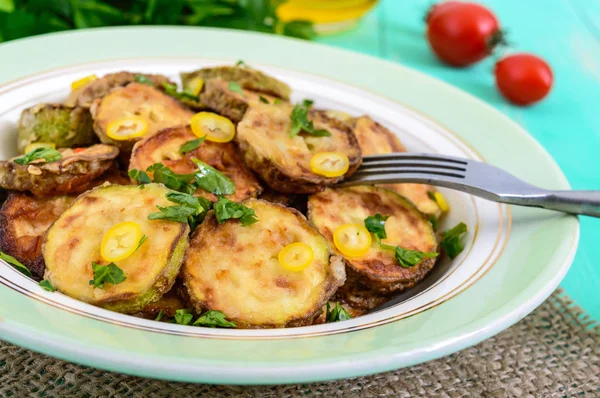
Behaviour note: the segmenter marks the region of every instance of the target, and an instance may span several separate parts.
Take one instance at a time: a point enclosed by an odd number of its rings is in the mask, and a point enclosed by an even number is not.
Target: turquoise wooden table
[[[488,59],[468,69],[453,69],[439,63],[429,50],[424,35],[425,27],[423,21],[424,14],[432,2],[428,0],[401,1],[397,0],[382,0],[377,7],[352,31],[318,39],[317,41],[381,57],[416,69],[464,89],[505,113],[530,132],[551,154],[567,176],[573,189],[600,189],[600,3],[587,0],[493,0],[479,1],[494,10],[503,28],[507,30],[513,50],[534,52],[548,61],[554,70],[555,85],[550,95],[542,102],[529,108],[516,107],[506,102],[495,89],[493,77],[494,60]],[[600,238],[600,219],[582,217],[579,249],[572,267],[561,285],[573,299],[595,319],[600,321],[600,265],[592,258]]]

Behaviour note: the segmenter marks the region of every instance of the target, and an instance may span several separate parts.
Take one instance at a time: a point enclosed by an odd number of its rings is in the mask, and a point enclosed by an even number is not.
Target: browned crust
[[[343,122],[328,116],[325,111],[320,111],[312,110],[309,114],[310,118],[314,121],[316,127],[321,129],[325,125],[335,129],[343,133],[348,142],[348,147],[355,149],[353,155],[349,156],[349,169],[343,176],[330,178],[314,174],[307,170],[303,175],[292,175],[281,165],[275,162],[271,158],[261,156],[258,152],[253,149],[253,143],[247,140],[238,138],[238,142],[244,161],[249,168],[253,170],[272,188],[277,191],[284,193],[308,194],[322,191],[326,187],[334,184],[352,175],[358,168],[362,161],[362,157],[359,144],[351,128]]]
[[[223,87],[223,81],[219,79],[214,79],[205,83],[204,89],[200,95],[200,103],[209,109],[231,120],[232,122],[237,123],[241,121],[248,107],[248,103],[247,102]]]
[[[345,278],[336,272],[341,271],[343,274],[344,268],[342,258],[331,253],[329,259],[330,268],[326,285],[319,299],[313,308],[307,313],[289,318],[285,324],[252,324],[243,319],[229,318],[231,321],[235,322],[238,328],[256,329],[275,328],[293,327],[310,325],[321,314],[322,308],[329,299],[344,282]],[[189,285],[193,278],[189,271],[188,259],[191,252],[196,251],[201,252],[204,246],[215,244],[214,238],[217,234],[218,230],[220,226],[217,221],[212,209],[207,215],[201,226],[194,231],[190,240],[190,248],[188,252],[181,272],[182,280],[191,304],[196,312],[200,313],[204,311],[214,309],[210,300],[202,300],[195,295],[193,290]],[[257,199],[252,199],[291,212],[296,216],[305,229],[313,230],[317,234],[309,223],[305,216],[296,210],[276,203],[272,203]]]
[[[70,150],[61,150],[64,157],[60,160],[49,163],[32,163],[28,165],[20,165],[11,160],[5,161],[0,161],[0,187],[11,190],[32,192],[35,196],[52,196],[82,192],[89,188],[89,183],[101,175],[112,166],[114,159],[118,156],[119,150],[115,147],[101,144],[97,144],[78,153],[74,153]]]
[[[236,193],[226,196],[229,200],[238,201],[257,196],[262,192],[262,188],[257,179],[244,165],[233,142],[223,143],[217,143],[206,140],[196,149],[183,155],[177,159],[162,159],[161,162],[176,173],[181,174],[188,174],[197,170],[197,166],[193,163],[192,159],[196,158],[215,168],[233,181],[235,185]],[[189,126],[165,129],[137,143],[134,147],[129,168],[134,169],[144,170],[152,164],[149,160],[150,153],[157,151],[171,140],[177,140],[183,143],[197,138],[192,132]],[[195,193],[215,202],[216,196],[199,188]]]

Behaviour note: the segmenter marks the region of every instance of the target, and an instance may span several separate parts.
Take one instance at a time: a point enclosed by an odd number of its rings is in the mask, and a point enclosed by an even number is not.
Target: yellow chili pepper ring
[[[143,136],[148,132],[148,121],[142,117],[136,116],[130,116],[128,117],[124,117],[113,121],[107,126],[106,133],[111,139],[119,141],[132,139]]]
[[[311,159],[310,164],[311,170],[313,173],[327,177],[337,177],[342,176],[349,170],[349,159],[345,154],[338,152],[321,152],[314,155]]]
[[[126,258],[135,252],[142,236],[139,224],[132,222],[122,222],[111,227],[105,234],[102,240],[100,254],[104,260],[112,262],[121,260]]]
[[[312,264],[314,257],[314,250],[309,246],[301,242],[297,242],[286,245],[280,252],[278,258],[280,263],[285,269],[296,272],[303,270]]]
[[[194,134],[200,138],[205,136],[207,140],[220,143],[232,141],[236,132],[234,124],[227,118],[211,112],[199,112],[192,117],[190,121],[191,128]]]
[[[371,234],[363,225],[357,224],[344,224],[335,229],[333,235],[334,245],[343,255],[351,257],[361,257],[367,254],[371,246],[372,240]]]

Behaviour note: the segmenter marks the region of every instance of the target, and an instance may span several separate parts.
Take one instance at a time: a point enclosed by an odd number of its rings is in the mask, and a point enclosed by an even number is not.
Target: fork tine
[[[447,164],[467,166],[468,162],[467,160],[450,156],[433,154],[419,153],[413,153],[400,152],[396,153],[372,155],[363,157],[363,165],[376,164],[376,163],[394,161],[424,161],[446,166],[451,166]]]
[[[402,182],[430,184],[435,181],[435,185],[444,186],[452,186],[464,181],[464,177],[455,175],[448,173],[428,172],[424,173],[415,170],[402,172],[394,171],[393,173],[381,174],[371,174],[355,175],[335,185],[341,187],[348,186],[363,185],[386,184],[390,184]]]
[[[465,177],[464,169],[454,169],[434,167],[428,168],[421,167],[399,166],[393,166],[387,167],[377,167],[366,169],[360,168],[355,172],[351,178],[373,175],[388,174],[405,174],[414,173],[432,175],[439,175],[464,179]]]
[[[435,162],[430,162],[420,161],[418,162],[402,159],[394,161],[390,161],[370,162],[365,164],[361,164],[359,171],[366,171],[373,172],[391,168],[392,169],[416,168],[435,169],[443,171],[453,170],[459,172],[466,172],[466,166],[456,165],[446,165]]]

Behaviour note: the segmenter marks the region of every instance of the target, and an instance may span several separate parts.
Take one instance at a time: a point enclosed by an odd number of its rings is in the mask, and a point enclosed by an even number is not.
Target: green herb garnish
[[[191,159],[198,166],[198,170],[195,174],[196,181],[195,182],[196,186],[201,188],[216,195],[227,195],[235,193],[235,186],[233,181],[214,168],[203,162],[198,159]]]
[[[154,212],[149,214],[148,217],[149,220],[155,220],[159,219],[177,222],[182,223],[189,223],[189,218],[195,216],[196,210],[192,208],[184,206],[166,206],[168,207],[157,206],[159,212]]]
[[[112,262],[106,266],[102,265],[92,262],[93,271],[94,275],[94,279],[89,281],[89,285],[93,285],[96,289],[97,288],[103,289],[105,283],[116,285],[122,283],[126,278],[126,276],[122,269],[119,268],[116,264]]]
[[[228,87],[230,91],[241,94],[242,96],[246,96],[245,95],[241,86],[239,83],[233,81],[229,81],[228,83]]]
[[[189,310],[185,309],[179,309],[180,310],[177,310],[174,319],[175,317],[175,323],[182,325],[189,325],[193,319],[193,315]]]
[[[15,258],[7,254],[0,251],[0,259],[1,259],[15,267],[16,269],[25,275],[29,277],[33,276],[32,275],[30,270],[23,264]]]
[[[170,206],[166,207],[156,206],[161,211],[149,214],[148,219],[153,220],[160,219],[184,223],[188,222],[193,230],[203,220],[206,213],[211,207],[212,203],[207,199],[200,197],[196,197],[192,195],[179,192],[170,192],[166,194],[166,198],[172,202],[176,203],[180,206]]]
[[[196,188],[193,183],[195,176],[194,174],[177,174],[161,163],[157,163],[150,166],[145,170],[148,172],[152,172],[154,181],[155,182],[164,184],[168,188],[178,191],[192,194],[191,193],[195,192]]]
[[[219,197],[218,201],[213,206],[216,218],[219,224],[229,219],[239,219],[242,226],[247,226],[257,222],[258,220],[254,210],[240,203],[234,202],[224,197]]]
[[[260,103],[261,102],[266,104],[270,104],[269,103],[268,99],[262,96],[259,96]]]
[[[172,84],[164,81],[162,85],[167,95],[171,96],[176,99],[181,100],[185,99],[190,100],[197,102],[199,101],[199,97],[193,94],[186,91],[178,91],[176,84]]]
[[[339,302],[336,302],[334,307],[330,309],[330,303],[328,302],[326,306],[326,322],[329,323],[347,320],[351,319],[351,317],[347,311],[343,307]]]
[[[308,120],[308,111],[309,107],[304,103],[299,103],[294,106],[290,116],[291,120],[290,137],[294,137],[302,131],[310,135],[319,137],[324,136],[331,136],[330,132],[324,129],[315,129],[312,121]],[[304,100],[309,101],[310,104],[310,100]]]
[[[154,84],[152,80],[145,76],[140,74],[136,74],[134,77],[135,82],[148,85],[154,87]]]
[[[136,252],[143,244],[148,238],[146,235],[143,235],[140,239],[138,243],[138,244],[135,249],[132,253],[132,254]]]
[[[155,321],[159,321],[163,318],[164,314],[164,310],[161,309],[155,319]]]
[[[248,65],[242,60],[238,60],[235,65],[236,66],[246,67]]]
[[[437,257],[439,253],[433,252],[423,252],[416,250],[411,250],[402,248],[399,246],[395,246],[395,258],[398,262],[401,267],[406,268],[410,268],[419,263],[424,259],[433,258]]]
[[[429,218],[430,224],[431,222],[432,227],[436,232],[439,227],[439,222],[438,218],[433,215],[432,214]]]
[[[146,172],[135,169],[131,169],[128,173],[129,177],[135,180],[137,183],[142,184],[147,184],[152,182],[152,181]]]
[[[211,327],[212,328],[219,327],[223,327],[227,328],[232,327],[236,327],[236,323],[226,320],[226,315],[222,312],[217,310],[210,310],[200,316],[193,324],[195,326]]]
[[[47,280],[43,280],[39,282],[39,286],[41,287],[45,290],[49,292],[55,292],[57,289]]]
[[[282,103],[282,100],[279,98],[275,98],[273,102],[274,104],[278,104]]]
[[[389,216],[383,216],[379,214],[374,215],[376,216],[371,216],[367,217],[364,221],[365,226],[368,231],[374,234],[377,238],[382,239],[388,238],[385,229],[385,223]]]
[[[304,99],[302,103],[304,106],[304,107],[308,108],[312,107],[312,106],[314,103],[314,101],[309,99]]]
[[[192,151],[196,149],[204,142],[205,138],[206,137],[202,137],[188,141],[182,145],[179,151],[182,154],[184,154]]]
[[[20,165],[26,165],[31,163],[34,161],[42,159],[46,162],[52,162],[60,160],[62,158],[62,154],[58,151],[54,149],[45,147],[40,147],[33,150],[22,156],[18,157],[13,160],[16,163]]]
[[[442,239],[440,243],[442,247],[451,259],[455,258],[465,249],[462,242],[462,238],[467,232],[467,227],[465,223],[461,222],[451,229],[442,233]]]

